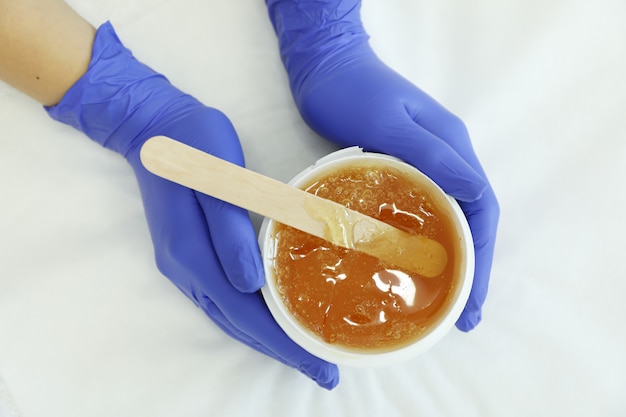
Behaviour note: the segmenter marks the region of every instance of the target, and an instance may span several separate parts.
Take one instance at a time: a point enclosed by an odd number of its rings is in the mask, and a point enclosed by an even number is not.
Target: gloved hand
[[[303,118],[318,134],[343,146],[359,146],[365,149],[393,155],[413,165],[430,177],[445,191],[458,200],[468,220],[474,239],[476,267],[474,283],[469,300],[457,324],[458,329],[469,331],[477,325],[481,318],[481,310],[486,296],[494,249],[499,210],[495,195],[473,150],[467,130],[461,120],[452,114],[430,97],[384,64],[371,49],[361,21],[359,0],[266,0],[270,17],[279,39],[281,56],[287,70],[294,99]]]
[[[265,281],[256,236],[246,211],[160,178],[148,172],[140,163],[139,152],[144,141],[155,135],[165,135],[240,165],[245,162],[236,132],[227,117],[217,110],[209,108],[173,87],[166,78],[137,61],[120,42],[110,24],[106,23],[97,30],[89,71],[65,94],[60,104],[46,109],[52,118],[76,127],[104,146],[122,154],[132,166],[139,184],[159,269],[229,335],[255,349],[299,370],[327,389],[333,388],[338,382],[338,368],[309,354],[289,339],[273,320],[258,290]]]

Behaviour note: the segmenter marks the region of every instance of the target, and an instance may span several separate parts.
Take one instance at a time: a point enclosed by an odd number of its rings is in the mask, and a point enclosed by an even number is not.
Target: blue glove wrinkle
[[[173,87],[166,78],[135,59],[130,51],[122,45],[109,21],[97,29],[87,74],[76,82],[57,105],[44,108],[53,119],[72,126],[88,135],[92,139],[105,147],[127,156],[141,139],[141,132],[149,122],[164,117],[161,113],[166,107],[168,112],[179,112],[178,107],[188,105],[188,100],[195,101],[185,94]],[[174,105],[179,100],[179,106]],[[142,123],[132,123],[136,120]]]
[[[361,1],[357,0],[345,1],[331,1],[307,0],[299,1],[287,0],[279,1],[266,0],[269,16],[279,40],[280,54],[288,74],[292,91],[297,92],[311,72],[338,54],[344,49],[368,42],[369,37],[362,26],[360,14]]]

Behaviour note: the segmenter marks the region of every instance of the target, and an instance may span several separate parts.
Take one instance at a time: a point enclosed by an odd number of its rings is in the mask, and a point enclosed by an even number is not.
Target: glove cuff
[[[308,76],[319,70],[324,70],[329,63],[331,67],[341,66],[341,62],[336,62],[347,58],[350,54],[345,54],[346,50],[355,50],[358,54],[371,52],[368,42],[369,38],[363,27],[360,14],[361,0],[266,0],[269,16],[279,41],[281,58],[289,76],[290,84],[293,94],[297,96]]]
[[[189,97],[172,86],[166,78],[135,59],[130,50],[124,47],[115,32],[109,21],[98,28],[94,41],[91,60],[87,71],[66,93],[58,104],[44,109],[53,119],[72,126],[88,135],[92,139],[105,147],[127,156],[130,151],[147,139],[145,134],[151,123],[162,118],[164,112],[170,112],[177,103],[185,104],[189,102]]]

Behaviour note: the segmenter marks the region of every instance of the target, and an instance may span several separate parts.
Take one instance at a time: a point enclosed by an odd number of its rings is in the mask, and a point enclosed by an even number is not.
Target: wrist
[[[323,70],[324,64],[341,65],[341,61],[347,59],[356,54],[370,53],[367,34],[362,23],[360,14],[361,0],[302,0],[298,1],[288,0],[266,0],[269,16],[278,38],[281,58],[289,76],[292,91],[297,94],[306,78],[317,71]]]
[[[92,55],[87,72],[70,88],[57,105],[44,108],[53,119],[75,127],[103,146],[126,156],[145,139],[154,125],[179,106],[186,105],[192,99],[171,85],[167,78],[135,59],[130,50],[123,46],[109,22],[97,28]]]

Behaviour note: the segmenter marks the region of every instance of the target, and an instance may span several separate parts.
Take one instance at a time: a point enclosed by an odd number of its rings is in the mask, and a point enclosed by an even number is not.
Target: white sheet
[[[392,66],[441,101],[467,123],[477,150],[500,199],[502,216],[492,282],[481,325],[468,335],[454,330],[436,348],[408,363],[374,370],[341,368],[341,385],[328,393],[296,372],[254,352],[224,335],[156,270],[138,191],[131,171],[122,158],[99,147],[71,129],[49,120],[38,105],[5,85],[0,85],[0,371],[6,387],[0,390],[0,413],[29,417],[118,416],[430,416],[626,416],[625,256],[626,100],[626,3],[622,0],[475,1],[365,0],[362,12],[375,49]],[[96,25],[110,18],[123,41],[140,59],[169,76],[175,84],[228,114],[238,129],[250,168],[285,181],[334,147],[307,130],[292,103],[263,0],[168,0],[74,0],[69,3]]]

